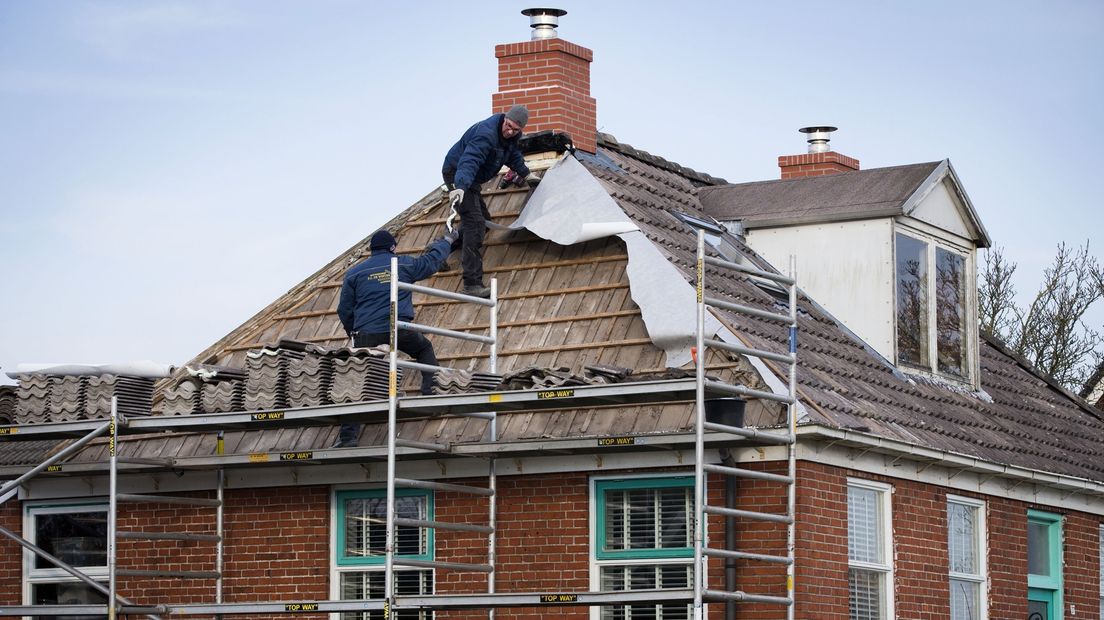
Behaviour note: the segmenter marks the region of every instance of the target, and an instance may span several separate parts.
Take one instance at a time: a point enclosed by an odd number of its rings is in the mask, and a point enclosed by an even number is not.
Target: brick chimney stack
[[[823,126],[814,126],[800,129],[799,131],[808,135],[808,154],[798,155],[778,156],[778,162],[783,180],[788,179],[823,175],[860,170],[860,164],[858,160],[831,150],[828,145],[831,132],[835,131],[837,127]]]
[[[527,9],[521,13],[530,16],[534,39],[526,42],[497,45],[494,53],[499,60],[498,78],[500,90],[492,96],[492,113],[506,112],[514,104],[524,104],[530,111],[529,121],[524,130],[526,134],[552,129],[570,134],[574,147],[592,153],[596,152],[597,142],[596,100],[590,96],[590,64],[594,58],[592,50],[559,38],[556,33],[557,18],[567,13],[558,9]]]

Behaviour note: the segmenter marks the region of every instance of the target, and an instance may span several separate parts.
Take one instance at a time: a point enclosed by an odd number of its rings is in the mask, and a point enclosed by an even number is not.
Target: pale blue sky
[[[174,1],[4,0],[0,2],[0,254],[5,276],[0,303],[0,371],[22,362],[107,362],[140,359],[182,364],[439,184],[440,159],[465,127],[488,114],[496,82],[495,44],[528,40],[527,2],[401,2],[256,0]],[[1020,265],[1020,290],[1033,289],[1059,242],[1092,241],[1094,254],[1102,256],[1099,178],[1104,162],[1097,122],[1104,99],[1104,3],[1096,1],[934,2],[555,2],[570,12],[561,20],[560,36],[595,50],[591,81],[601,129],[634,146],[733,182],[778,178],[776,156],[804,152],[799,126],[838,125],[832,146],[870,168],[950,158],[996,244]],[[1096,308],[1093,323],[1104,328],[1104,311]]]

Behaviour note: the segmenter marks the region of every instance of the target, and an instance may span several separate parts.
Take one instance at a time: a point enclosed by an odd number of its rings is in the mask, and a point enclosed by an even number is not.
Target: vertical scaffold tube
[[[704,619],[703,594],[705,587],[705,569],[703,557],[704,538],[706,530],[704,507],[705,501],[704,471],[703,467],[704,451],[704,390],[705,368],[704,333],[705,310],[704,297],[704,232],[699,229],[697,238],[696,321],[696,341],[692,356],[695,362],[696,370],[695,437],[695,480],[694,503],[694,563],[693,570],[694,588],[693,611],[695,620]]]
[[[788,475],[791,481],[788,487],[787,512],[791,519],[787,527],[787,551],[790,562],[787,566],[786,582],[787,596],[792,602],[787,608],[787,620],[794,620],[796,604],[795,595],[796,505],[796,488],[797,484],[796,467],[796,451],[797,447],[796,434],[797,407],[796,402],[796,380],[797,364],[796,360],[797,338],[797,289],[796,256],[790,255],[789,275],[793,282],[789,288],[790,329],[789,334],[789,351],[794,361],[789,367],[789,395],[792,400],[788,405],[788,423],[790,435],[793,440],[788,446]]]
[[[496,591],[496,564],[497,554],[496,550],[497,512],[497,488],[496,461],[492,456],[489,460],[489,487],[493,493],[489,497],[489,524],[492,529],[489,535],[488,558],[488,564],[492,567],[492,571],[488,574],[488,593],[493,595]],[[493,340],[490,351],[489,369],[491,373],[497,373],[497,357],[498,349],[497,326],[498,293],[497,286],[497,278],[492,278],[490,284],[492,305],[490,309],[490,336]],[[489,431],[489,441],[497,442],[497,415],[490,420]],[[495,608],[491,607],[488,611],[488,619],[495,619]]]
[[[394,256],[391,260],[390,277],[390,338],[388,394],[389,398],[386,497],[385,574],[384,594],[385,602],[384,617],[388,617],[394,604],[395,588],[394,564],[395,538],[395,500],[397,409],[397,374],[398,272],[398,259]]]
[[[112,395],[111,402],[109,437],[109,500],[108,523],[107,554],[109,573],[108,602],[108,620],[115,620],[117,616],[117,584],[116,580],[117,562],[117,510],[118,506],[117,495],[117,473],[118,421],[117,397]]]

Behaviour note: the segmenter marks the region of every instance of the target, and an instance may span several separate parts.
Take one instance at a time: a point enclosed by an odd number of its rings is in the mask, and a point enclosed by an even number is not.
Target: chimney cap
[[[830,140],[830,134],[838,129],[833,126],[822,125],[820,126],[811,126],[800,128],[799,132],[807,134],[808,149],[808,153],[812,154],[830,151],[828,144]]]
[[[520,12],[524,15],[530,17],[530,27],[533,28],[531,39],[533,40],[558,38],[556,28],[558,24],[558,18],[567,14],[566,10],[551,8],[529,8]]]

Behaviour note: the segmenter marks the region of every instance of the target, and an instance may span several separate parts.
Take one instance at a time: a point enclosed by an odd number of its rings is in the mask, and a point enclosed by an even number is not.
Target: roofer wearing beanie
[[[491,294],[483,281],[483,264],[481,252],[489,213],[481,195],[481,185],[496,176],[504,163],[521,178],[534,186],[540,178],[531,173],[525,163],[518,144],[529,115],[526,106],[515,105],[505,114],[496,114],[471,126],[448,152],[445,158],[442,171],[443,177],[450,190],[450,202],[461,218],[460,226],[462,247],[461,263],[463,270],[464,293],[486,298]]]
[[[370,347],[390,342],[390,269],[397,243],[395,237],[386,230],[381,229],[372,235],[370,243],[371,256],[346,272],[340,294],[337,312],[343,326],[356,347]],[[433,275],[444,263],[458,234],[450,231],[442,238],[431,242],[420,257],[398,256],[399,282],[413,283]],[[422,334],[409,330],[398,330],[397,349],[412,357],[418,363],[434,366],[438,365],[432,345]],[[411,322],[414,317],[411,291],[400,289],[398,293],[398,321]],[[344,424],[333,447],[351,447],[356,445],[360,427],[356,424]],[[432,373],[421,371],[421,394],[431,394],[433,382]]]

